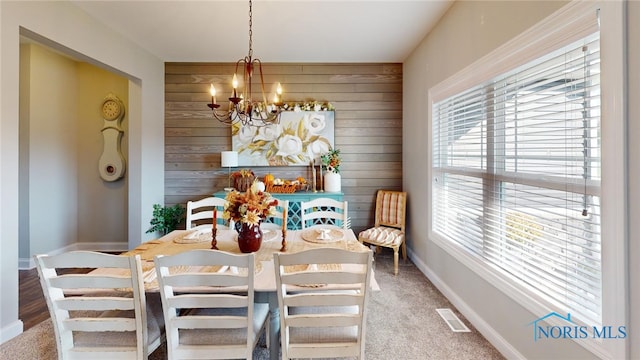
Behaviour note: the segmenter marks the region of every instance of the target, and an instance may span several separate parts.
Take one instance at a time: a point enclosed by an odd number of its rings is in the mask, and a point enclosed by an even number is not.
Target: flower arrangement
[[[285,103],[282,107],[284,111],[333,111],[334,109],[333,105],[328,102],[321,103],[316,101],[309,101],[311,102],[293,103]]]
[[[327,153],[321,156],[322,165],[324,169],[328,172],[339,173],[339,167],[341,163],[340,153],[340,149],[332,149]]]
[[[267,192],[256,191],[255,186],[251,186],[244,192],[233,191],[228,193],[226,197],[226,202],[224,208],[223,218],[227,220],[233,220],[237,224],[258,225],[262,220],[275,214],[275,207],[278,203],[278,200],[274,198]]]

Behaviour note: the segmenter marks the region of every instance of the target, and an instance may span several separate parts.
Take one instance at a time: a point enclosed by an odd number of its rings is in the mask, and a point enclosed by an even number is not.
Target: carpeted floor
[[[371,293],[368,311],[366,335],[366,359],[371,360],[380,360],[401,359],[405,360],[444,359],[503,359],[504,357],[490,344],[456,311],[456,313],[472,331],[467,333],[453,333],[436,312],[438,308],[454,308],[448,301],[409,260],[400,262],[400,270],[398,276],[393,276],[393,261],[391,252],[386,249],[381,253],[376,255],[375,268],[375,277],[382,290]],[[46,320],[22,334],[0,346],[0,359],[23,360],[53,360],[57,357],[51,320]],[[254,352],[254,359],[268,359],[269,353],[265,346],[265,342],[263,338]],[[165,347],[161,346],[148,358],[152,360],[166,359]]]

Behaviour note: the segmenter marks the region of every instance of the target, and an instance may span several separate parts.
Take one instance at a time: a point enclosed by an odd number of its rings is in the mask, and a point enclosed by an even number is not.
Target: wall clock
[[[102,155],[100,157],[98,166],[100,175],[103,180],[111,182],[118,180],[124,176],[126,167],[125,163],[125,159],[121,151],[121,139],[124,132],[121,128],[120,124],[125,114],[125,108],[123,102],[116,96],[112,94],[108,94],[103,101],[101,107],[101,114],[104,121],[104,125],[101,131],[104,139]]]
[[[119,99],[115,98],[108,98],[103,101],[102,107],[102,114],[104,119],[110,121],[118,119],[123,117],[124,113],[124,107],[122,103]]]

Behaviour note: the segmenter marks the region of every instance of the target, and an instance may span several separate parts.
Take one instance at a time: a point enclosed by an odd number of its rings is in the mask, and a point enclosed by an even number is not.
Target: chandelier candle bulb
[[[233,98],[237,98],[237,92],[238,82],[237,75],[234,73],[232,81],[233,93]]]
[[[232,86],[234,90],[237,89],[238,85],[238,82],[237,75],[235,72],[232,79]]]
[[[210,87],[210,92],[212,99],[212,104],[215,104],[216,102],[216,90],[213,84],[211,84]]]

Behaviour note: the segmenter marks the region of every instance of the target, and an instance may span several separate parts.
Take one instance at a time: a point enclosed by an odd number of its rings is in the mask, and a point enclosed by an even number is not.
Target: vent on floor
[[[470,332],[470,330],[455,314],[451,309],[447,308],[437,309],[436,310],[441,317],[442,317],[453,332]]]

